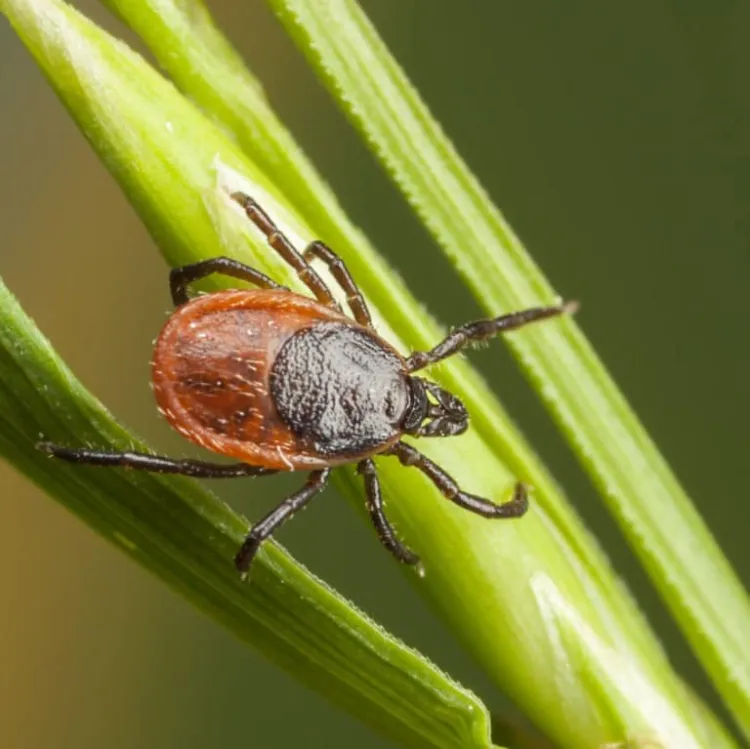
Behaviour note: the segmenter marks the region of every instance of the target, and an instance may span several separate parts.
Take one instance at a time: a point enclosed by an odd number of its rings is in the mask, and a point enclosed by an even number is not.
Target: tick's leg
[[[513,518],[522,516],[528,510],[528,501],[526,487],[520,482],[516,484],[512,499],[502,504],[496,504],[486,499],[461,491],[454,479],[441,468],[417,450],[403,442],[399,442],[391,449],[390,454],[397,456],[401,463],[406,466],[413,466],[421,471],[430,479],[446,498],[465,509],[487,518]]]
[[[312,257],[316,257],[326,263],[332,275],[345,293],[348,304],[356,321],[363,326],[372,328],[372,320],[367,305],[361,292],[342,259],[326,245],[319,241],[314,241],[307,246],[304,253],[305,260],[309,261]]]
[[[498,334],[515,330],[533,322],[565,314],[572,314],[578,309],[578,302],[568,302],[564,304],[546,307],[532,308],[491,319],[475,321],[460,326],[451,331],[445,339],[431,350],[426,352],[414,352],[407,360],[408,371],[413,372],[435,363],[456,353],[464,347],[472,342],[485,340]]]
[[[264,274],[240,262],[228,257],[218,257],[172,269],[170,273],[170,287],[173,303],[177,306],[184,304],[189,300],[187,289],[189,284],[215,273],[229,276],[249,282],[262,289],[286,289]]]
[[[328,480],[331,470],[330,468],[310,472],[305,487],[288,497],[279,505],[253,526],[235,557],[235,565],[240,572],[245,573],[249,570],[253,559],[263,541],[273,534],[280,526],[302,508],[317,494],[324,488]]]
[[[269,245],[295,270],[300,279],[311,291],[320,302],[328,306],[339,308],[330,291],[322,279],[293,245],[289,239],[281,232],[268,215],[252,197],[240,192],[236,192],[231,196],[245,211],[248,217],[261,231],[266,237]]]
[[[66,448],[46,442],[37,443],[38,450],[70,463],[109,467],[119,467],[164,474],[178,474],[198,478],[231,478],[267,475],[277,473],[277,470],[248,465],[245,463],[219,464],[189,459],[174,459],[150,454],[127,451],[123,452],[109,452],[93,450],[85,448]]]
[[[357,472],[364,476],[367,501],[367,508],[381,543],[402,563],[413,565],[419,563],[419,557],[401,542],[397,537],[393,528],[385,515],[381,489],[374,463],[370,458],[360,462],[357,467]]]

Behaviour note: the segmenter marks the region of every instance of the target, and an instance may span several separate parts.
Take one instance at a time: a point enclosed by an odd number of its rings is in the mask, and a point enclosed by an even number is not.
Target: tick
[[[156,341],[152,363],[153,387],[159,410],[175,429],[194,443],[240,462],[224,464],[130,452],[107,452],[42,443],[39,448],[53,456],[72,463],[120,467],[203,478],[224,478],[271,475],[280,471],[309,471],[305,484],[252,527],[234,560],[238,571],[247,572],[261,544],[324,488],[334,467],[355,462],[364,480],[367,508],[381,542],[401,563],[417,564],[420,558],[399,540],[385,514],[374,456],[391,456],[421,471],[449,501],[485,518],[520,518],[529,505],[524,485],[517,482],[511,499],[500,505],[461,490],[453,478],[414,447],[402,441],[402,436],[443,437],[464,433],[468,426],[468,413],[458,397],[415,373],[460,351],[467,345],[533,322],[575,311],[575,303],[535,308],[460,325],[432,350],[415,352],[405,358],[375,332],[365,300],[342,260],[327,245],[315,240],[300,254],[253,198],[238,192],[233,197],[283,260],[291,266],[315,298],[297,294],[262,273],[231,258],[219,257],[174,269],[170,275],[171,295],[176,308]],[[212,274],[228,275],[254,285],[254,289],[220,291],[190,298],[189,285]],[[351,317],[345,315],[326,284],[310,263],[314,258],[323,262],[345,294]]]

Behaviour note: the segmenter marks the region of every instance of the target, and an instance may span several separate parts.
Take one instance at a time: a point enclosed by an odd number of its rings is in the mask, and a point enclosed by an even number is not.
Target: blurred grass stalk
[[[490,523],[454,508],[416,473],[383,461],[381,467],[388,508],[407,542],[421,553],[428,575],[415,586],[427,595],[488,674],[560,747],[597,747],[642,737],[674,749],[734,747],[720,724],[674,674],[658,644],[599,549],[481,379],[461,360],[441,365],[435,376],[463,398],[473,415],[474,430],[457,439],[420,445],[470,490],[501,500],[517,475],[535,486],[534,509],[521,523]],[[264,246],[226,196],[228,188],[249,190],[299,243],[318,236],[339,250],[376,309],[376,318],[386,335],[403,346],[427,348],[438,339],[440,330],[347,219],[333,196],[270,109],[256,83],[199,3],[182,0],[109,0],[108,4],[140,34],[178,85],[236,137],[239,148],[135,54],[58,0],[0,0],[0,6],[148,227],[168,261],[176,265],[219,254],[231,254],[295,286],[297,282]],[[33,453],[34,429],[27,427],[11,458],[55,495],[53,482],[41,478],[49,462]],[[528,333],[536,348],[559,344],[573,324],[562,320]],[[389,731],[408,745],[450,746],[449,732],[436,735],[420,725],[421,732]],[[361,717],[373,696],[366,689],[331,698]],[[375,677],[387,721],[404,699]],[[347,497],[361,505],[361,488],[350,470],[340,472]],[[321,659],[319,685],[308,672],[304,681],[331,697],[327,661]],[[482,720],[469,730],[474,740],[452,738],[456,746],[481,746]],[[466,246],[454,248],[460,267],[474,262]],[[543,392],[554,385],[547,372],[537,371],[536,384]],[[171,581],[187,589],[195,582],[178,569]],[[264,592],[252,585],[240,590],[250,603]],[[240,635],[266,649],[268,643],[247,631]],[[446,710],[428,700],[423,689],[418,706]],[[376,62],[398,70],[382,49]],[[62,478],[82,469],[54,469]],[[550,298],[548,290],[523,303]],[[465,702],[466,715],[482,710]],[[224,621],[220,601],[213,616]],[[339,31],[343,37],[357,29],[344,26]],[[428,664],[413,665],[422,677]],[[319,599],[320,606],[332,605],[332,599]]]

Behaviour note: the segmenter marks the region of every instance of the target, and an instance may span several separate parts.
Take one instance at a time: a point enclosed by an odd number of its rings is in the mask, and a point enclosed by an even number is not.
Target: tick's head
[[[411,401],[404,418],[402,425],[404,432],[415,436],[436,437],[457,435],[463,433],[468,427],[468,413],[464,405],[457,397],[433,383],[418,377],[408,377],[411,393]]]

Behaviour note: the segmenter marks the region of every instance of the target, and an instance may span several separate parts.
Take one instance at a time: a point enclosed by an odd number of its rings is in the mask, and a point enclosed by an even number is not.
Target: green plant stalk
[[[508,343],[601,494],[745,735],[750,737],[750,649],[746,646],[750,623],[750,600],[722,551],[577,325],[571,324],[553,332],[540,327],[528,335],[508,336]],[[518,309],[556,299],[552,288],[453,147],[354,0],[268,0],[282,22],[480,302],[491,315],[507,309]]]
[[[666,747],[732,746],[710,714],[694,710],[694,701],[672,672],[653,637],[622,591],[600,553],[517,435],[510,455],[529,469],[528,479],[538,488],[534,511],[520,524],[489,523],[452,507],[416,474],[385,462],[381,468],[390,511],[407,541],[421,552],[427,568],[425,582],[419,583],[489,672],[561,746],[596,746],[636,735],[653,735]],[[305,220],[279,193],[289,194],[295,173],[272,184],[254,159],[248,160],[210,123],[126,47],[117,43],[62,3],[37,0],[2,0],[2,5],[84,132],[130,198],[171,263],[182,263],[222,252],[232,254],[292,283],[288,274],[263,247],[226,195],[227,189],[245,188],[258,198],[296,241],[313,236]],[[512,426],[475,376],[466,375],[466,363],[454,362],[440,369],[442,381],[453,381],[483,427],[445,444],[436,442],[424,448],[471,490],[500,499],[515,478],[487,438],[500,432],[515,434]],[[402,325],[408,337],[419,340],[429,326],[415,302],[404,295],[397,305],[379,304],[378,321],[383,324],[395,306],[402,307],[414,322]],[[640,697],[644,685],[659,698],[657,705]],[[483,413],[502,419],[491,432]],[[348,260],[356,258],[349,247],[342,249]]]

